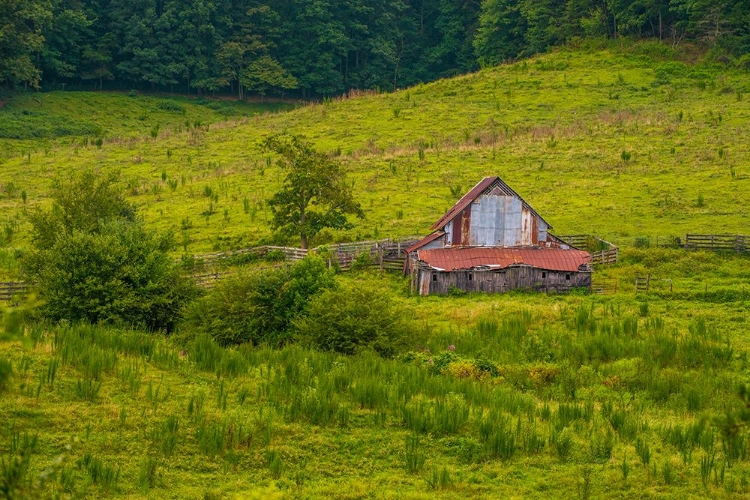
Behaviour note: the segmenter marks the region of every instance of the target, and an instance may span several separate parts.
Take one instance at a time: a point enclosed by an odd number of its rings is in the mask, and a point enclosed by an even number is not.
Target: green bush
[[[52,248],[35,252],[29,259],[29,278],[37,283],[43,300],[42,313],[50,319],[138,326],[152,330],[173,329],[185,305],[196,293],[195,284],[181,276],[167,252],[172,245],[171,235],[159,235],[146,229],[140,224],[119,220],[103,224],[98,235],[79,231],[59,236]]]
[[[298,319],[295,323],[297,334],[302,341],[319,349],[351,355],[363,350],[370,349],[385,357],[390,357],[405,350],[409,335],[403,313],[383,286],[372,278],[366,280],[348,281],[341,283],[336,288],[327,290],[313,300],[305,316]]]
[[[37,209],[31,216],[34,250],[24,257],[24,270],[28,281],[36,282],[43,300],[42,313],[52,320],[84,321],[143,327],[152,330],[173,330],[185,304],[197,294],[194,284],[181,277],[168,252],[174,246],[171,234],[161,235],[145,229],[142,222],[138,221],[134,207],[126,201],[116,186],[117,174],[101,175],[90,170],[66,180],[58,179],[53,184],[51,210]]]
[[[312,297],[320,291],[333,286],[333,271],[327,269],[324,260],[315,256],[309,256],[293,266],[264,270],[223,280],[208,294],[191,306],[187,319],[187,325],[199,332],[208,334],[221,345],[227,345],[244,343],[281,345],[288,341],[291,322],[303,313]]]
[[[136,217],[135,207],[125,200],[123,194],[116,186],[120,176],[116,173],[100,174],[93,171],[87,171],[69,179],[56,178],[53,182],[52,191],[53,205],[50,210],[35,209],[30,215],[32,226],[32,242],[37,249],[50,249],[59,237],[72,235],[74,231],[91,234],[99,232],[102,222],[117,219],[135,223]]]

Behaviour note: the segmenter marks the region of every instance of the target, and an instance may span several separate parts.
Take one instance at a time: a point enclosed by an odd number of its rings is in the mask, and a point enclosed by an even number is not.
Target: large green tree
[[[310,240],[324,228],[347,229],[353,227],[347,218],[347,214],[363,217],[363,212],[359,204],[354,200],[351,184],[347,182],[345,171],[341,163],[314,149],[311,143],[298,136],[274,135],[265,140],[263,146],[266,151],[272,151],[278,155],[278,166],[285,172],[283,187],[268,202],[273,214],[272,227],[287,236],[299,236],[302,248],[307,248]]]
[[[44,47],[43,27],[49,23],[52,17],[50,3],[46,0],[1,0],[0,5],[0,83],[12,86],[25,85],[37,87],[40,81],[41,72],[34,62],[34,55]]]
[[[253,61],[241,72],[240,81],[241,85],[251,90],[254,90],[260,93],[261,97],[265,97],[267,91],[271,89],[276,89],[287,90],[297,88],[298,84],[297,79],[287,72],[277,61],[266,55],[259,58]]]

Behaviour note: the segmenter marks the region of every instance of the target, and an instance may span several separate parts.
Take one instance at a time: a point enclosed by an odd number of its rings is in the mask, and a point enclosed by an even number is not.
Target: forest
[[[594,38],[655,38],[675,45],[688,41],[707,46],[713,59],[743,66],[750,65],[750,11],[745,0],[391,0],[191,0],[136,0],[125,2],[106,0],[3,0],[0,6],[0,86],[4,88],[147,90],[176,92],[245,95],[290,95],[304,98],[340,94],[353,89],[379,89],[388,91],[547,51],[552,46]]]

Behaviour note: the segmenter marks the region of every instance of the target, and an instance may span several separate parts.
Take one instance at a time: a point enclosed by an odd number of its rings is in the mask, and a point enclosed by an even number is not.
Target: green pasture
[[[28,230],[23,213],[32,206],[46,203],[50,178],[86,168],[121,171],[123,185],[150,225],[182,234],[180,251],[195,253],[249,246],[271,239],[265,202],[279,186],[280,174],[272,158],[258,149],[259,140],[272,133],[300,133],[345,163],[366,216],[351,232],[321,234],[316,243],[421,234],[463,193],[484,176],[499,174],[552,224],[558,233],[593,233],[622,245],[632,244],[636,237],[679,236],[689,232],[742,232],[747,227],[750,162],[747,149],[750,108],[748,74],[713,65],[682,63],[663,46],[644,44],[628,51],[614,49],[588,52],[562,51],[521,62],[387,94],[365,94],[308,105],[290,112],[214,121],[199,113],[217,114],[208,107],[179,102],[191,119],[159,109],[159,99],[136,97],[142,106],[127,106],[121,113],[102,104],[101,120],[77,114],[78,120],[96,122],[104,131],[101,146],[89,137],[30,142],[34,151],[4,160],[0,177],[5,193],[2,204],[7,246],[24,247]],[[114,109],[131,99],[125,95],[61,93],[55,98],[107,103]],[[71,117],[73,106],[59,117]]]
[[[707,306],[688,300],[514,294],[457,298],[406,298],[401,281],[393,280],[394,293],[413,316],[413,352],[391,361],[369,354],[343,357],[290,346],[279,350],[243,346],[235,350],[222,349],[205,337],[166,340],[150,334],[91,326],[34,327],[27,330],[27,343],[1,345],[0,358],[12,363],[14,374],[4,388],[1,409],[3,458],[9,463],[29,448],[30,463],[23,491],[32,496],[108,496],[204,498],[291,497],[321,498],[408,497],[631,498],[737,498],[750,493],[747,438],[722,436],[712,419],[741,404],[734,391],[747,378],[746,299]]]
[[[110,93],[22,94],[0,109],[0,217],[0,276],[17,278],[20,254],[30,246],[29,211],[48,205],[52,179],[85,169],[119,170],[122,187],[151,227],[176,233],[175,257],[270,243],[297,244],[273,236],[265,203],[281,184],[281,171],[258,144],[271,133],[301,134],[345,164],[366,217],[347,232],[323,231],[312,244],[423,234],[466,191],[486,175],[500,175],[562,234],[592,233],[620,246],[620,264],[595,269],[594,280],[616,280],[619,293],[605,296],[516,293],[497,295],[410,296],[408,280],[394,275],[381,280],[410,322],[410,351],[390,360],[365,352],[349,358],[290,345],[279,349],[246,345],[227,350],[183,326],[172,336],[98,326],[29,322],[23,342],[0,343],[0,486],[19,469],[27,470],[15,493],[22,498],[130,497],[135,498],[741,498],[750,495],[750,443],[746,431],[722,433],[721,416],[742,406],[736,389],[748,380],[750,265],[747,256],[656,247],[657,243],[689,233],[747,233],[750,185],[750,81],[747,72],[701,63],[659,44],[563,51],[387,94],[365,93],[287,108]],[[634,278],[651,274],[650,294],[634,294]],[[9,131],[25,127],[40,132],[14,140]],[[338,280],[371,279],[366,272],[337,275]]]

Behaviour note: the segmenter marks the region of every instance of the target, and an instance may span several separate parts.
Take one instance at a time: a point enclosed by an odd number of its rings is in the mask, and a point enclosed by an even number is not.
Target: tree
[[[97,234],[78,231],[59,237],[51,249],[37,254],[37,259],[43,259],[42,265],[33,266],[34,271],[30,276],[37,284],[44,302],[42,309],[43,315],[52,320],[82,321],[141,327],[151,330],[173,330],[185,305],[195,294],[194,285],[181,275],[167,252],[174,244],[170,234],[160,234],[144,229],[142,222],[131,223],[120,219],[104,222]]]
[[[343,282],[336,287],[324,291],[313,299],[305,313],[294,322],[298,336],[302,342],[318,349],[352,355],[366,349],[371,349],[384,357],[391,357],[405,350],[409,342],[410,335],[404,311],[395,304],[393,299],[387,291],[388,285],[369,279]]]
[[[258,91],[264,98],[267,91],[272,88],[286,89],[285,90],[297,88],[298,84],[297,79],[291,75],[276,61],[269,56],[262,56],[249,64],[241,73],[240,84],[248,89]]]
[[[42,29],[51,19],[51,4],[46,0],[3,0],[0,4],[0,84],[5,84],[10,86],[27,85],[37,88],[40,80],[40,71],[35,64],[32,58],[34,54],[43,48],[44,40]]]
[[[341,229],[350,229],[354,226],[347,220],[346,214],[353,214],[362,219],[364,214],[359,204],[354,201],[351,185],[347,182],[345,171],[340,163],[315,150],[311,143],[298,136],[274,135],[265,140],[263,144],[265,150],[274,152],[279,155],[278,165],[286,173],[282,190],[276,193],[268,202],[273,214],[272,227],[287,236],[299,236],[302,248],[307,248],[310,240],[324,228]]]
[[[52,191],[53,203],[51,209],[34,213],[31,219],[34,250],[24,257],[24,268],[27,280],[36,283],[43,301],[42,312],[48,319],[118,324],[170,331],[175,325],[185,304],[195,295],[195,285],[181,277],[168,252],[173,246],[172,234],[160,234],[147,230],[137,218],[133,207],[125,201],[114,185],[116,175],[98,176],[92,172],[88,172],[66,182],[57,181]]]
[[[101,175],[91,171],[87,171],[74,178],[66,179],[58,178],[53,181],[52,192],[53,205],[49,211],[38,209],[31,213],[30,218],[32,225],[32,241],[36,248],[43,250],[51,249],[59,237],[72,235],[76,231],[90,234],[99,232],[103,221],[114,219],[122,219],[129,222],[135,222],[135,208],[126,201],[116,186],[119,176],[116,172]]]
[[[479,22],[479,26],[474,42],[475,53],[481,64],[486,65],[498,64],[504,60],[517,57],[525,45],[526,23],[520,12],[519,2],[515,0],[483,0]]]

